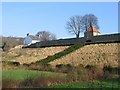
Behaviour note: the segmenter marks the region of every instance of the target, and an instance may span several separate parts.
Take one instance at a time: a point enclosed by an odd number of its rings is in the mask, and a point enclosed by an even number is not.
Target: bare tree
[[[82,16],[72,16],[74,17],[70,17],[69,21],[67,22],[67,26],[66,27],[70,33],[75,34],[77,39],[78,38],[79,38],[80,33],[83,32],[82,25]]]
[[[85,14],[87,15],[83,16],[82,21],[83,27],[84,25],[83,29],[86,30],[90,27],[92,28],[92,26],[94,26],[98,29],[99,29],[98,22],[98,20],[96,16],[92,14]]]
[[[41,41],[44,41],[55,40],[56,38],[55,34],[52,33],[47,31],[41,31],[37,33],[36,36],[38,36]]]

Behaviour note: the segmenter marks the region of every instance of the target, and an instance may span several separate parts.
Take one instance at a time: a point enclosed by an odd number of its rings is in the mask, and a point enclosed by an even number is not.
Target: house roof
[[[31,35],[28,36],[33,40],[40,40],[39,37]]]
[[[91,32],[91,31],[95,32],[99,32],[98,29],[93,26],[91,27],[93,28],[89,27],[86,32]]]

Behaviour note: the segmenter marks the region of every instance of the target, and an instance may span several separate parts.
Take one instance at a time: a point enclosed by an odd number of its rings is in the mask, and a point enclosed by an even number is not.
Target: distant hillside
[[[8,37],[0,36],[0,46],[2,46],[5,42],[7,46],[7,49],[9,49],[21,44],[23,44],[23,39],[25,38],[17,37]]]

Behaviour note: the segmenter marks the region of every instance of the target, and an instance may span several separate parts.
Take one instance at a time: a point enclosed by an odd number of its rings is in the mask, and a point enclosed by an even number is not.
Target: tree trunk
[[[79,38],[79,32],[76,36],[76,38]]]

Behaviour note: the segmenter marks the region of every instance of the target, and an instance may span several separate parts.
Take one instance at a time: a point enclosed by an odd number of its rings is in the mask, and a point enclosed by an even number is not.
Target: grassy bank
[[[14,80],[21,81],[25,79],[30,77],[33,78],[34,78],[41,75],[41,76],[50,77],[55,77],[59,75],[59,76],[63,77],[66,75],[62,73],[49,72],[47,71],[41,71],[27,70],[3,70],[2,72],[2,76],[3,80],[6,79],[10,79]]]
[[[50,88],[112,88],[110,89],[115,88],[119,88],[120,90],[120,85],[118,81],[113,81],[115,82],[111,81],[96,81],[92,82],[78,82],[63,84],[61,84],[50,86]]]
[[[102,80],[101,82],[101,80],[85,81],[79,81],[75,82],[77,81],[72,82],[74,81],[71,82],[72,77],[68,77],[68,75],[63,73],[50,72],[46,71],[42,71],[26,70],[3,70],[2,74],[3,80],[3,88],[17,88],[15,87],[20,88],[18,87],[27,88],[120,88],[120,85],[118,80],[120,79],[118,78],[113,78],[106,80]]]
[[[65,79],[66,75],[67,74],[60,73],[50,72],[42,71],[26,70],[4,70],[2,74],[2,87],[5,88],[46,88],[51,85],[60,83],[65,82],[67,81]]]
[[[77,43],[73,45],[61,52],[54,54],[56,55],[50,56],[48,57],[39,61],[35,62],[35,64],[46,64],[57,59],[62,57],[72,52],[73,52],[78,49],[84,46],[83,44]]]

